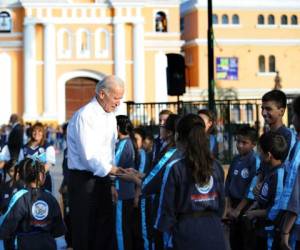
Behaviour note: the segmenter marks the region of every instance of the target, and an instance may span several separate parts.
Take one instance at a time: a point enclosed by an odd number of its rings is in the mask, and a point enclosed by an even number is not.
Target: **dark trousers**
[[[71,170],[69,176],[69,188],[70,208],[70,212],[72,224],[72,230],[73,250],[109,250],[113,249],[113,225],[114,219],[112,199],[110,185],[110,181],[108,177],[102,178],[93,176],[91,172]]]

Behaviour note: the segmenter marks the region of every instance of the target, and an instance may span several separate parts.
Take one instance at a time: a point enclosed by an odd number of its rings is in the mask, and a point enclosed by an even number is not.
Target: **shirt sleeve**
[[[66,231],[66,230],[62,217],[60,209],[58,204],[54,197],[53,199],[54,201],[54,213],[55,215],[53,219],[52,220],[52,228],[51,233],[54,238],[56,238],[64,235]]]
[[[9,161],[11,159],[9,149],[7,145],[5,145],[0,154],[0,161]]]
[[[82,117],[78,117],[78,123],[77,131],[79,135],[79,143],[78,141],[79,152],[82,158],[86,160],[88,169],[96,175],[102,177],[108,175],[111,170],[112,166],[112,162],[106,161],[105,158],[107,157],[99,152],[99,148],[106,146],[112,146],[110,145],[103,145],[98,137],[105,136],[105,131],[102,130],[102,128],[95,128],[96,125],[92,117],[88,116],[92,119],[85,119]]]

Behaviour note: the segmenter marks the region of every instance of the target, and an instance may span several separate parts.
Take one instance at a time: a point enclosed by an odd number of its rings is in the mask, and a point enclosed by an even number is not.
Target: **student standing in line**
[[[26,188],[22,189],[15,193],[10,202],[7,210],[0,220],[0,240],[8,239],[16,234],[18,250],[48,250],[65,249],[66,245],[64,237],[65,229],[60,210],[59,205],[54,197],[49,192],[45,191],[41,187],[45,179],[45,169],[44,165],[31,159],[24,159],[19,164],[18,170],[19,178],[25,182]],[[4,244],[1,240],[0,243]]]
[[[232,219],[230,226],[230,245],[232,250],[242,250],[247,248],[250,242],[248,241],[249,232],[246,231],[246,227],[241,216],[246,209],[249,208],[249,205],[245,206],[243,200],[246,196],[252,180],[256,174],[257,167],[258,155],[254,151],[254,147],[256,146],[257,138],[257,132],[255,129],[248,126],[244,126],[237,131],[237,142],[236,146],[239,154],[235,157],[233,159],[228,172],[225,184],[226,210],[226,216]]]
[[[282,249],[300,249],[300,191],[299,193],[300,187],[300,95],[294,99],[292,104],[293,112],[293,116],[292,121],[294,126],[297,133],[297,141],[294,146],[291,152],[289,162],[290,162],[290,166],[287,172],[287,176],[285,179],[285,184],[281,201],[280,207],[281,211],[280,216],[281,222],[278,228],[280,232],[280,236],[281,244]]]
[[[262,250],[266,249],[271,250],[280,249],[278,244],[272,244],[278,242],[275,227],[275,223],[274,212],[276,212],[283,191],[285,170],[288,163],[285,162],[286,155],[288,151],[288,145],[284,137],[280,133],[271,131],[262,135],[259,140],[260,155],[263,163],[268,167],[260,189],[255,202],[244,215],[250,220],[256,219],[254,230],[255,228],[256,235],[256,247],[253,249],[258,249]]]
[[[56,159],[54,146],[49,143],[46,140],[46,135],[44,125],[38,122],[32,126],[32,132],[28,143],[24,146],[22,151],[25,158],[32,158],[38,160],[44,164],[45,166],[46,173],[46,177],[45,182],[43,187],[49,191],[52,192],[52,179],[50,173],[50,167],[51,169],[55,165]]]
[[[221,217],[224,207],[224,173],[221,166],[214,160],[210,152],[209,145],[209,141],[206,134],[203,120],[198,115],[189,114],[180,119],[177,125],[176,131],[177,139],[176,143],[178,148],[182,153],[182,157],[170,162],[167,166],[163,178],[162,189],[160,197],[160,204],[155,227],[169,236],[167,247],[171,246],[175,250],[189,249],[190,250],[221,250],[225,249],[225,243],[223,231],[221,223]]]
[[[135,188],[135,184],[131,182],[127,182],[118,178],[114,181],[114,185],[112,188],[113,198],[116,204],[115,210],[116,230],[116,249],[120,250],[127,249],[133,249],[134,243],[134,210]],[[116,152],[115,163],[117,166],[121,166],[125,169],[134,167],[136,169],[139,164],[139,153],[135,137],[133,131],[133,126],[127,115],[118,115],[116,118],[117,122],[118,136],[119,141],[117,143],[116,148]]]
[[[151,221],[152,207],[152,197],[141,197],[141,186],[136,185],[136,190],[134,203],[135,211],[134,222],[135,220],[135,233],[134,250],[140,250],[142,249],[147,250],[151,250],[151,241],[149,232],[151,231],[149,227]],[[146,175],[150,170],[150,163],[149,159],[151,159],[148,154],[143,147],[143,143],[145,139],[146,135],[145,131],[139,127],[133,130],[139,152],[139,165],[137,169],[140,175]]]
[[[202,109],[198,111],[198,115],[202,118],[205,123],[205,129],[209,136],[210,149],[214,157],[217,158],[218,156],[218,145],[217,138],[215,134],[216,130],[215,123],[215,116],[211,111],[204,109]]]

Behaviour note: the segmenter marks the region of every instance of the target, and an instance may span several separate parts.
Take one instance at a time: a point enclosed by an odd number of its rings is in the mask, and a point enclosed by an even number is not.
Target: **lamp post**
[[[215,86],[214,75],[214,39],[213,28],[212,15],[213,17],[212,10],[212,0],[208,0],[208,29],[207,33],[208,53],[208,104],[209,108],[212,112],[216,113],[215,101],[214,84]]]

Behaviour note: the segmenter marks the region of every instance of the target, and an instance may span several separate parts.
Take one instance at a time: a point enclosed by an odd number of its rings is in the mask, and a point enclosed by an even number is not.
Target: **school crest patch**
[[[49,208],[47,203],[41,200],[37,200],[32,206],[32,213],[33,217],[37,220],[43,220],[47,217],[49,212]]]
[[[198,192],[202,194],[206,194],[211,191],[212,187],[213,189],[214,181],[212,176],[211,176],[208,184],[204,186],[200,186],[197,184],[195,185]]]
[[[244,168],[243,170],[242,168],[241,175],[243,179],[247,179],[249,176],[249,170],[246,168]]]

